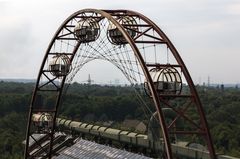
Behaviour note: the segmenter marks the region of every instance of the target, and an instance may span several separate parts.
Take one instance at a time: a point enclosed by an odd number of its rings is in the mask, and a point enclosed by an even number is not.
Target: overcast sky
[[[190,72],[195,83],[206,82],[209,75],[212,83],[240,83],[240,0],[30,0],[0,0],[0,78],[36,78],[46,49],[53,35],[62,22],[75,11],[86,8],[121,9],[130,9],[142,13],[154,21],[168,36],[178,50]],[[92,78],[109,81],[106,79],[99,79],[102,77],[95,77],[91,74]],[[121,74],[117,78],[122,78]]]

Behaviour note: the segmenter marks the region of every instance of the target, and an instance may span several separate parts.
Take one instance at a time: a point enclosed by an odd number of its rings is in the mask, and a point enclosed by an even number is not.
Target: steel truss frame
[[[87,18],[87,16],[94,18],[100,21],[105,18],[107,19],[117,27],[124,37],[130,46],[142,69],[145,77],[149,84],[151,95],[158,113],[159,123],[161,127],[165,150],[166,158],[171,159],[173,158],[169,134],[194,134],[202,136],[206,141],[209,152],[212,159],[216,159],[215,153],[211,137],[202,105],[198,96],[196,89],[189,73],[183,61],[175,47],[162,30],[153,22],[142,14],[133,11],[125,10],[108,10],[88,9],[84,9],[74,13],[65,20],[56,32],[51,41],[47,49],[41,65],[36,84],[30,105],[26,138],[25,159],[35,158],[39,157],[44,158],[51,158],[54,153],[53,142],[54,144],[54,133],[58,109],[63,92],[63,88],[65,84],[66,76],[60,78],[54,77],[48,75],[49,70],[44,67],[49,57],[60,53],[50,51],[56,40],[71,40],[76,42],[74,49],[70,52],[63,53],[68,56],[72,62],[78,49],[81,44],[74,36],[70,37],[68,36],[74,34],[70,28],[74,27],[74,25],[68,24],[70,20],[75,19]],[[190,90],[190,94],[186,95],[182,94],[176,95],[159,95],[157,92],[150,74],[149,69],[153,67],[167,66],[163,64],[149,64],[145,62],[136,44],[139,43],[150,44],[166,44],[178,64],[168,64],[168,66],[180,68],[182,71]],[[47,112],[52,114],[53,118],[53,124],[50,130],[46,133],[50,142],[47,149],[42,147],[40,143],[36,143],[42,151],[44,155],[40,156],[41,154],[31,153],[31,147],[29,144],[30,138],[33,138],[33,124],[32,117],[35,112]],[[131,29],[131,25],[121,25],[116,19],[122,16],[128,16],[141,19],[144,23],[140,24],[133,24],[137,27],[142,29],[137,31],[137,37],[132,38],[125,29]],[[55,104],[51,107],[45,107],[42,105],[38,105],[37,99],[39,94],[46,93],[53,93],[55,96]],[[172,129],[175,123],[178,118],[183,118],[194,126],[196,131],[179,131]],[[166,98],[167,97],[182,98],[188,98],[191,101],[182,109],[178,109],[172,106]],[[176,117],[171,123],[167,123],[161,108],[163,104],[177,113]],[[200,118],[200,123],[197,123],[188,117],[185,113],[193,104]],[[151,29],[156,32],[156,37],[148,33]],[[150,40],[141,40],[142,36],[148,37]],[[94,13],[89,16],[89,15],[84,16],[84,13]],[[64,34],[60,34],[64,30],[68,32]],[[41,77],[46,80],[41,81]]]

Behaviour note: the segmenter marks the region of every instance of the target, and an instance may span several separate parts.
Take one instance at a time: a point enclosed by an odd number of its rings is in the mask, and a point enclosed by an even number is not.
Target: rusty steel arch
[[[65,20],[54,35],[48,47],[41,66],[30,105],[28,120],[28,124],[26,136],[25,159],[38,157],[51,158],[53,154],[53,143],[56,120],[58,109],[67,77],[71,67],[58,70],[54,69],[54,64],[48,69],[48,60],[57,56],[69,58],[67,60],[63,59],[63,65],[66,65],[65,61],[69,61],[69,65],[73,63],[75,56],[79,49],[79,47],[85,43],[94,42],[94,39],[84,41],[85,36],[79,40],[72,29],[74,26],[71,21],[76,20],[78,24],[79,19],[89,18],[94,19],[99,22],[105,19],[115,26],[120,33],[121,39],[116,42],[113,45],[123,44],[121,45],[129,45],[141,68],[148,85],[149,90],[158,114],[159,122],[161,127],[163,140],[164,142],[166,159],[172,159],[173,157],[169,134],[195,134],[203,137],[208,148],[211,158],[215,159],[216,157],[207,123],[201,103],[194,85],[189,73],[177,50],[168,38],[158,26],[142,14],[133,11],[125,10],[108,10],[88,9],[84,9],[74,13]],[[170,67],[179,68],[183,73],[190,91],[188,95],[180,94],[159,94],[149,71],[152,67]],[[142,54],[137,44],[150,44],[157,45],[166,45],[171,52],[176,61],[175,65],[168,62],[165,64],[155,63],[147,63]],[[51,115],[54,120],[46,126],[49,128],[42,130],[37,130],[48,135],[49,141],[48,149],[41,147],[40,143],[38,144],[35,138],[32,134],[35,132],[34,127],[35,122],[33,118],[36,113],[47,113]],[[190,123],[195,131],[172,131],[172,127],[178,118],[183,118]],[[166,124],[164,115],[162,111],[162,105],[170,108],[178,114],[169,126]],[[73,47],[70,52],[54,52],[53,48],[62,46],[57,46],[57,40],[60,41],[68,40],[67,43],[73,45]],[[169,101],[174,98],[187,98],[192,102],[183,108],[174,108]],[[187,116],[185,113],[192,104],[199,116],[198,124]],[[123,17],[125,16],[130,17],[130,19],[139,19],[143,24],[137,23],[122,24],[118,21],[119,17]],[[43,96],[49,96],[50,94],[55,97],[55,103],[49,106],[45,106],[42,100]],[[31,150],[30,139],[37,143],[40,149],[42,149],[41,154],[32,153]],[[130,34],[130,31],[135,31],[134,36]],[[147,34],[151,30],[154,34]],[[144,40],[143,36],[148,38],[148,40]],[[143,30],[138,30],[140,28]]]

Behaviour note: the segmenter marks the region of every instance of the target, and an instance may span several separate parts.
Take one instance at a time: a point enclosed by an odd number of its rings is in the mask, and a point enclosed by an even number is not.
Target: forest
[[[110,120],[122,121],[126,118],[133,118],[142,119],[142,113],[135,99],[136,97],[132,88],[128,86],[110,86],[90,85],[75,83],[73,83],[64,97],[63,105],[60,109],[60,116],[66,117],[72,119],[77,119],[84,120],[83,116],[91,112],[98,120],[103,113]],[[210,129],[214,142],[217,153],[226,154],[232,156],[240,157],[240,89],[237,87],[232,88],[216,87],[196,86],[205,111]],[[5,82],[1,81],[0,86],[0,159],[18,159],[23,157],[23,153],[24,145],[21,143],[24,141],[26,128],[28,110],[32,92],[34,87],[34,83],[27,83]],[[113,115],[112,110],[119,112]]]

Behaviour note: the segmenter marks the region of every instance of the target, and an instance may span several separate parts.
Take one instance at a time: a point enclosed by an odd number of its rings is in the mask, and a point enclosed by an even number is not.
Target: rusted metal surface
[[[53,73],[46,68],[49,58],[63,53],[53,52],[52,50],[55,46],[56,41],[60,40],[74,41],[75,43],[74,47],[71,52],[67,51],[64,54],[69,57],[71,63],[72,62],[81,44],[81,42],[74,36],[74,32],[69,29],[76,26],[68,23],[74,19],[89,18],[87,17],[98,19],[99,21],[106,19],[113,24],[120,31],[121,35],[124,39],[124,44],[127,43],[131,48],[142,69],[144,75],[148,83],[149,89],[158,114],[159,122],[162,132],[165,149],[166,158],[171,159],[173,158],[169,134],[198,134],[203,136],[206,141],[212,159],[216,159],[214,148],[204,112],[201,103],[194,85],[189,73],[184,63],[175,47],[161,29],[149,19],[143,15],[134,11],[124,10],[108,10],[84,9],[73,14],[66,19],[55,33],[47,49],[40,69],[30,105],[26,138],[25,159],[35,158],[38,156],[31,156],[29,148],[29,138],[33,132],[33,124],[32,117],[35,112],[52,112],[53,124],[50,130],[46,133],[49,137],[49,147],[44,156],[50,159],[52,155],[53,138],[57,114],[64,88],[67,74],[60,77],[54,77],[54,74],[50,75],[47,73]],[[165,94],[159,95],[154,85],[153,81],[148,68],[155,67],[164,67],[169,66],[181,69],[188,85],[190,90],[190,94]],[[144,59],[138,46],[138,44],[150,44],[167,45],[168,48],[177,62],[177,64],[149,64]],[[173,98],[190,98],[200,117],[200,125],[197,124],[185,114],[186,110],[190,107],[188,105],[179,110],[173,107],[166,97]],[[170,130],[179,117],[183,118],[193,125],[197,129],[194,131],[174,131]],[[36,105],[38,95],[43,96],[44,92],[54,93],[55,99],[55,104],[49,108],[45,108],[44,105]],[[166,123],[164,115],[162,111],[162,104],[170,108],[178,114],[174,121],[169,125]],[[128,16],[133,18],[137,18],[144,22],[140,24],[121,24],[118,20],[119,18],[124,16]],[[128,30],[132,30],[132,27],[142,27],[142,31],[136,30],[137,35],[134,37],[129,34]],[[149,35],[147,32],[152,29],[156,34]],[[144,35],[145,36],[151,39],[141,39]],[[62,35],[61,33],[65,31],[68,31]],[[84,16],[83,12],[89,15]],[[42,80],[43,77],[46,80]]]

